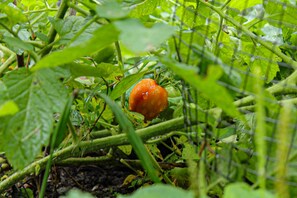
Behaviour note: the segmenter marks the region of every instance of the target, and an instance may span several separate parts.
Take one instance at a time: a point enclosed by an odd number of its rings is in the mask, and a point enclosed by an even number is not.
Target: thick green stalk
[[[82,151],[86,153],[101,149],[106,148],[113,146],[127,145],[129,142],[126,134],[120,134],[118,135],[102,138],[88,141],[84,141],[76,145],[71,145],[61,150],[57,151],[53,153],[53,164],[54,164],[70,157],[79,157]],[[184,117],[180,117],[145,128],[137,130],[136,134],[144,141],[152,137],[162,135],[175,130],[183,128],[183,123]],[[37,167],[42,171],[45,167],[50,156],[47,156],[34,162],[29,165],[23,169],[16,172],[11,175],[4,180],[0,184],[0,193],[2,192],[30,174],[34,174]]]

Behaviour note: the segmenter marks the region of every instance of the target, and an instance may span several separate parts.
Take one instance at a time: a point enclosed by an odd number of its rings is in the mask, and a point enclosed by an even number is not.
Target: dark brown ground
[[[52,172],[49,178],[46,193],[46,198],[55,198],[66,194],[69,190],[73,188],[77,188],[85,192],[91,193],[94,197],[105,198],[112,198],[117,196],[117,194],[127,194],[133,192],[135,189],[129,186],[123,186],[124,179],[129,175],[134,173],[130,170],[123,166],[116,166],[108,164],[101,166],[93,165],[89,165],[66,167],[65,166],[53,167]],[[8,190],[5,197],[17,197],[15,198],[24,197],[30,197],[25,194],[20,195],[20,189],[24,187],[29,188],[33,191],[36,198],[37,196],[36,179],[31,179],[26,181],[22,185],[22,187],[17,188],[15,187]]]

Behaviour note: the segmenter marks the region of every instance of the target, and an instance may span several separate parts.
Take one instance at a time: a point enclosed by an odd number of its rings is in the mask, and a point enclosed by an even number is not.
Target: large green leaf
[[[297,19],[297,6],[292,4],[287,1],[286,2],[284,7],[284,2],[277,0],[265,0],[264,7],[266,12],[265,13],[267,16],[265,18],[268,22],[278,27],[280,26],[284,26],[296,28],[297,22],[296,17]]]
[[[120,37],[120,39],[127,49],[131,50],[132,52],[139,53],[148,51],[153,50],[169,38],[174,32],[174,28],[170,26],[163,23],[158,23],[153,26],[154,27],[149,28],[145,27],[140,21],[133,19],[126,19],[128,20],[124,20],[115,22],[115,25],[117,29],[121,32]]]
[[[110,0],[102,2],[102,5],[98,5],[95,10],[98,16],[109,19],[118,19],[126,17],[129,13],[129,10],[121,5],[117,0]]]
[[[232,0],[228,5],[229,7],[234,8],[235,8],[241,11],[245,9],[249,8],[258,4],[262,4],[263,2],[263,0],[245,0],[247,1],[239,0]]]
[[[134,18],[139,18],[139,17],[147,15],[152,14],[160,3],[160,0],[144,0],[144,1],[140,3],[135,5],[130,13],[130,16]]]
[[[73,63],[66,64],[60,67],[65,70],[66,70],[70,76],[74,78],[78,77],[85,76],[102,77],[106,79],[115,80],[116,77],[122,75],[121,71],[119,67],[115,65],[107,63],[101,63],[99,64],[95,67],[87,65],[75,63],[76,62],[71,62]]]
[[[120,198],[193,198],[195,197],[193,192],[191,191],[187,191],[183,189],[176,187],[168,185],[162,184],[155,184],[157,185],[152,185],[147,187],[141,188],[131,195],[121,195],[117,197]]]
[[[76,59],[86,55],[90,55],[92,53],[104,48],[105,47],[111,44],[117,40],[119,32],[116,30],[114,26],[110,24],[111,25],[106,25],[102,27],[95,31],[93,37],[90,39],[76,46],[63,49],[64,50],[54,52],[48,55],[38,62],[31,70],[35,70],[43,68],[54,67],[62,65],[71,62]]]
[[[182,63],[177,62],[168,58],[164,58],[160,60],[168,67],[174,71],[177,75],[181,77],[194,88],[201,92],[206,98],[213,102],[224,111],[229,115],[233,117],[241,117],[241,115],[233,103],[233,100],[226,89],[226,88],[218,84],[217,81],[221,76],[223,72],[219,66],[210,66],[207,72],[207,76],[203,77],[198,75],[198,71],[196,67],[195,68]]]
[[[64,44],[68,44],[69,41],[71,41],[74,43],[71,43],[72,46],[77,45],[88,40],[92,38],[94,31],[98,29],[100,27],[98,24],[94,23],[85,28],[83,32],[76,38],[74,42],[72,41],[73,38],[77,33],[79,33],[86,23],[88,23],[88,20],[80,16],[69,16],[68,18],[62,19],[49,18],[49,20],[56,30],[60,37],[59,42],[59,43]]]
[[[14,48],[19,49],[25,50],[32,51],[34,50],[34,47],[30,44],[26,43],[20,39],[19,38],[11,37],[6,37],[2,40],[9,46],[11,46],[11,48],[16,49]]]
[[[237,197],[244,198],[259,198],[263,197],[268,198],[276,198],[276,196],[267,191],[266,191],[262,189],[254,190],[248,185],[244,183],[235,183],[228,185],[225,189],[225,191],[223,197],[224,198],[239,198]]]
[[[252,60],[250,54],[241,54],[242,57],[245,61],[250,69],[251,73],[252,73],[258,76],[264,77],[266,78],[266,82],[269,82],[274,79],[274,78],[279,70],[278,62],[282,60],[272,52],[262,46],[259,46],[255,47],[253,43],[243,42],[242,45],[242,50],[247,53],[252,53],[254,58]],[[274,47],[271,45],[276,51],[280,51],[279,47]],[[260,71],[260,74],[256,73]]]
[[[11,3],[7,4],[8,3],[1,3],[0,6],[0,16],[8,20],[9,25],[13,26],[14,25],[18,23],[28,22],[26,21],[28,20],[27,18],[23,13],[21,10]]]
[[[57,80],[54,72],[48,69],[32,73],[25,69],[21,69],[10,72],[4,76],[3,81],[7,89],[8,97],[18,105],[20,111],[11,116],[0,117],[0,139],[3,140],[0,147],[4,150],[9,161],[15,169],[22,169],[24,166],[33,161],[37,154],[39,153],[42,146],[47,144],[50,136],[54,121],[54,113],[60,113],[65,105],[67,94],[67,92],[63,85]],[[0,94],[0,100],[1,102],[3,96]]]

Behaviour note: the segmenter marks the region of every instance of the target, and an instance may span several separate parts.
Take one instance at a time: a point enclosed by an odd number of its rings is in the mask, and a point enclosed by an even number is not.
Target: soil
[[[130,170],[123,167],[109,166],[102,167],[96,166],[82,166],[80,167],[60,167],[56,168],[56,174],[51,175],[51,176],[47,190],[46,197],[58,197],[61,195],[63,195],[71,189],[73,188],[77,188],[85,192],[88,192],[97,197],[111,198],[116,197],[117,194],[126,194],[135,190],[126,186],[121,185],[125,179],[129,174],[133,174]]]
[[[91,193],[94,197],[103,198],[113,198],[120,194],[127,194],[131,193],[136,190],[132,187],[128,186],[124,186],[123,183],[127,176],[134,173],[129,169],[123,166],[113,165],[108,164],[102,166],[92,165],[88,165],[67,167],[63,166],[53,167],[51,175],[49,176],[47,188],[46,193],[46,198],[54,198],[59,197],[66,194],[70,189],[76,188],[82,191]],[[20,189],[23,187],[30,188],[33,192],[36,198],[37,196],[36,179],[32,178],[28,180],[19,188],[14,187],[7,191],[7,197],[31,197],[24,194],[20,195]]]

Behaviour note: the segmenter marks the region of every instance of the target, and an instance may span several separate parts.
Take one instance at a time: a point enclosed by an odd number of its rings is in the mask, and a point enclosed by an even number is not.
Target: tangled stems
[[[124,133],[119,135],[104,137],[105,138],[96,139],[88,141],[83,141],[75,145],[71,145],[61,150],[57,151],[53,153],[53,162],[54,164],[71,157],[76,157],[80,156],[82,151],[85,153],[92,152],[92,151],[110,147],[113,146],[127,145],[129,142],[126,134]],[[167,121],[142,129],[136,130],[136,134],[144,141],[152,137],[166,134],[174,130],[181,129],[183,128],[183,123],[184,117],[180,117]],[[34,174],[39,174],[39,172],[36,172],[37,169],[42,170],[45,168],[46,164],[49,159],[49,155],[32,163],[23,169],[16,172],[9,176],[0,183],[0,193],[13,185],[17,182],[29,175]],[[195,122],[192,123],[195,124]]]

